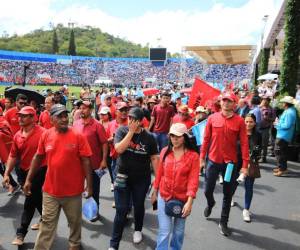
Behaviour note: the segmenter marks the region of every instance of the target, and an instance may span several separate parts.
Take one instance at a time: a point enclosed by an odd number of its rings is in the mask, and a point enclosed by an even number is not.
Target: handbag
[[[180,218],[182,218],[182,209],[183,211],[184,202],[181,201],[176,199],[172,199],[166,202],[165,203],[165,214],[171,217]]]
[[[251,160],[250,161],[248,171],[248,176],[254,178],[260,178],[261,176],[259,165],[258,163]]]

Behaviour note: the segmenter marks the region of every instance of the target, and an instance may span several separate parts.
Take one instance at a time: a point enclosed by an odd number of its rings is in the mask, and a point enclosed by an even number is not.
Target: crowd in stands
[[[44,83],[68,84],[72,85],[93,84],[100,76],[104,76],[112,80],[113,84],[134,85],[141,84],[147,78],[155,78],[157,83],[165,83],[171,81],[182,81],[188,83],[197,75],[201,76],[205,80],[209,82],[215,82],[222,83],[225,81],[232,81],[238,83],[244,79],[250,79],[250,65],[211,65],[203,64],[193,59],[189,59],[184,61],[169,59],[164,66],[154,66],[150,61],[143,59],[130,60],[116,59],[110,60],[72,60],[72,63],[35,62],[25,61],[0,60],[0,82],[15,82],[19,83],[23,82],[24,76],[24,65],[28,66],[26,73],[26,82],[31,84]]]

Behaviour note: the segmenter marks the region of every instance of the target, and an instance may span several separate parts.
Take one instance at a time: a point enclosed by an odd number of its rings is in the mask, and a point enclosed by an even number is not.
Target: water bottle
[[[231,162],[227,164],[226,170],[224,178],[225,183],[226,182],[230,182],[232,174],[233,168],[234,168],[234,164]]]

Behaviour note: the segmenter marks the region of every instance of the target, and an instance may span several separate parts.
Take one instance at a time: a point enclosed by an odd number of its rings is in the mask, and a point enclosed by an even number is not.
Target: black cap
[[[52,106],[50,111],[50,115],[53,116],[57,116],[64,112],[70,113],[69,112],[64,105],[60,104],[56,104]]]
[[[142,108],[138,107],[134,107],[132,108],[131,108],[128,114],[128,116],[133,118],[133,119],[141,121],[144,117],[144,112]]]

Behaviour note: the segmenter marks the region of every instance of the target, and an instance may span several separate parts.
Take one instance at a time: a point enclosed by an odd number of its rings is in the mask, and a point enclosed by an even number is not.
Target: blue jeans
[[[183,218],[173,218],[165,214],[165,201],[160,197],[162,196],[158,195],[158,218],[159,226],[157,240],[157,245],[156,250],[168,250],[170,245],[170,249],[173,250],[178,250],[182,249],[183,242],[184,238],[185,222],[186,220]],[[172,235],[170,244],[169,244],[169,240],[171,233]]]
[[[116,159],[112,159],[111,164],[111,169],[113,182],[115,180],[117,173],[118,170],[116,168],[116,162],[117,160]]]
[[[222,164],[215,163],[210,160],[208,160],[205,173],[205,183],[204,192],[207,200],[207,204],[209,207],[213,207],[215,203],[214,197],[213,195],[217,179],[218,179],[219,174],[221,172],[223,179],[226,171],[227,164],[224,163]],[[228,182],[224,181],[223,186],[223,199],[221,215],[221,223],[227,223],[228,221],[230,212],[232,196],[236,187],[236,180],[238,176],[237,166],[235,165],[233,169],[231,177],[230,182]]]
[[[117,249],[119,248],[119,244],[122,237],[123,231],[126,221],[126,217],[128,212],[128,208],[130,205],[131,198],[132,198],[134,210],[135,231],[142,231],[144,217],[145,211],[145,206],[144,206],[146,195],[150,185],[151,181],[151,175],[146,178],[140,178],[133,181],[128,180],[126,188],[115,187],[114,191],[116,210],[113,227],[112,237],[110,241],[110,247]]]
[[[255,178],[250,177],[246,177],[244,185],[245,185],[245,204],[244,208],[248,210],[250,209],[252,199],[253,195],[253,186],[255,179]]]
[[[97,204],[98,208],[99,211],[99,203],[100,187],[100,179],[98,175],[96,174],[94,170],[92,171],[93,185],[93,197]]]
[[[168,145],[168,134],[166,133],[158,133],[154,132],[153,134],[154,134],[156,141],[158,145],[158,148],[159,152],[165,147]]]

